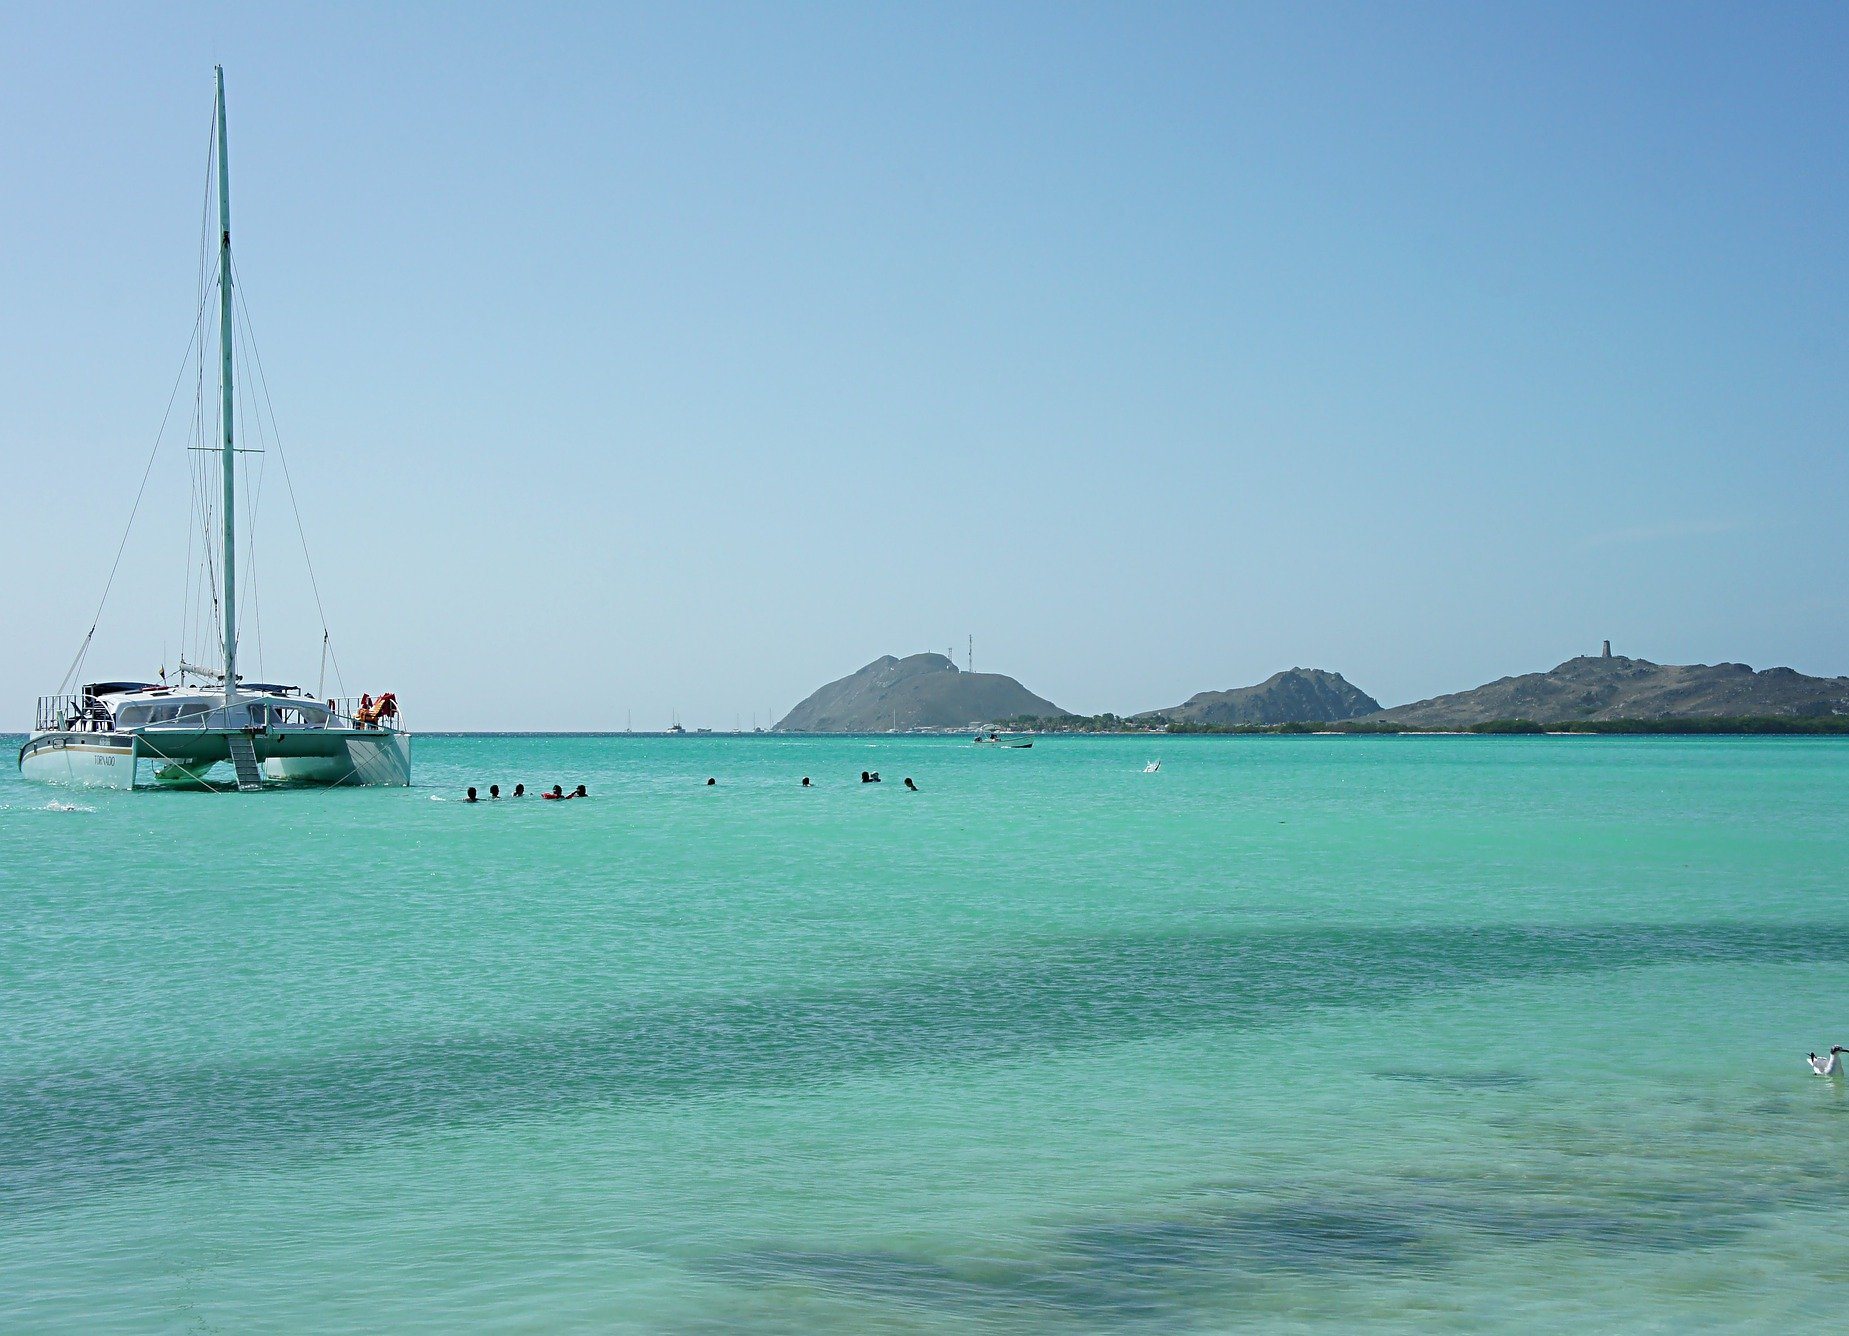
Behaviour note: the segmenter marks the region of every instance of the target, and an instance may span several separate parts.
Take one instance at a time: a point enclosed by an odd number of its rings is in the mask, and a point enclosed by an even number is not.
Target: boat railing
[[[361,718],[361,704],[359,698],[333,698],[325,703],[329,706],[329,727],[369,731],[392,732],[407,731],[402,708],[388,720],[369,720]]]
[[[65,694],[38,697],[34,731],[82,731],[109,732],[114,730],[114,721],[107,706],[92,696],[77,694]]]
[[[79,713],[79,697],[66,695],[38,696],[35,720],[35,731],[45,731],[63,728],[67,719]]]
[[[37,697],[34,732],[116,732],[116,721],[109,707],[96,697],[80,694],[61,694]],[[389,720],[363,720],[358,698],[335,698],[321,701],[303,697],[303,709],[326,709],[326,728],[400,733],[406,730],[402,708]],[[206,727],[206,707],[200,706],[194,715],[158,720],[159,725]],[[256,717],[270,724],[288,725],[288,719],[277,716],[291,709],[287,705],[273,707]],[[137,719],[136,726],[149,721]]]

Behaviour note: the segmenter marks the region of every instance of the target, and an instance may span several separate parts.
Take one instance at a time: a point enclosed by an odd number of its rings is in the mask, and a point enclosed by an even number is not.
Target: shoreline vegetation
[[[1849,716],[1794,717],[1744,716],[1736,717],[1677,717],[1650,719],[1579,720],[1543,722],[1525,719],[1492,720],[1463,726],[1447,727],[1364,721],[1304,722],[1223,725],[1173,721],[1163,726],[1140,727],[1108,715],[1095,718],[1059,719],[1023,718],[1005,721],[1004,728],[1048,734],[1069,733],[1144,735],[1482,735],[1515,736],[1604,735],[1849,735]]]

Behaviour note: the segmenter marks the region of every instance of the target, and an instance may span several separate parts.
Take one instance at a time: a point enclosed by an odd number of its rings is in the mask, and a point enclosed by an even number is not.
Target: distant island
[[[1216,726],[1269,725],[1314,721],[1340,721],[1380,712],[1380,703],[1345,680],[1339,673],[1299,667],[1280,672],[1256,686],[1198,693],[1179,706],[1132,716],[1133,720],[1185,725]]]
[[[1388,733],[1411,732],[1538,733],[1849,733],[1849,677],[1815,678],[1781,666],[1756,672],[1746,664],[1666,665],[1610,653],[1609,643],[1601,655],[1575,657],[1548,671],[1503,678],[1477,688],[1386,709],[1335,671],[1293,667],[1252,686],[1200,692],[1178,706],[1132,714],[1073,715],[1004,675],[964,673],[944,655],[886,656],[816,691],[776,725],[781,732],[954,731],[993,728],[1099,733]]]
[[[1572,658],[1548,671],[1500,679],[1470,691],[1444,695],[1365,716],[1360,722],[1404,727],[1457,729],[1511,720],[1550,724],[1678,719],[1757,718],[1818,721],[1849,714],[1849,678],[1816,678],[1780,666],[1756,672],[1745,664],[1669,665],[1608,654]]]
[[[997,674],[964,672],[943,654],[925,653],[899,658],[883,656],[848,676],[826,684],[807,697],[776,725],[777,732],[859,732],[924,729],[938,731],[983,727],[999,719],[1022,717],[1068,717],[1066,712],[1009,677]]]

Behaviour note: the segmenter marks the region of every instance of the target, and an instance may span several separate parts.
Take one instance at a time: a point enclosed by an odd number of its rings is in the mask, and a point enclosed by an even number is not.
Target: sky
[[[227,69],[235,257],[282,449],[244,458],[263,480],[254,523],[264,677],[319,685],[322,630],[280,467],[286,461],[335,656],[326,692],[397,691],[413,729],[749,727],[880,655],[953,649],[1076,712],[1150,710],[1297,666],[1329,668],[1391,705],[1598,652],[1849,674],[1849,247],[1849,8],[1826,4],[802,4],[620,6],[24,6],[0,15],[0,448],[13,505],[0,529],[0,727],[24,728],[84,641],[148,461],[150,479],[86,661],[87,677],[138,677],[179,660],[187,618],[191,380],[155,446],[193,325],[214,63]]]

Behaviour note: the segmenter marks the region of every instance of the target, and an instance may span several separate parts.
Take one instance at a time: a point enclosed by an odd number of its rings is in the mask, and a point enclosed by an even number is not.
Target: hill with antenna
[[[1608,653],[1571,659],[1548,671],[1505,678],[1468,691],[1444,695],[1363,716],[1358,723],[1455,730],[1500,721],[1528,721],[1540,724],[1591,721],[1735,718],[1825,719],[1849,714],[1849,678],[1821,678],[1804,675],[1786,666],[1755,671],[1746,664],[1668,665]]]
[[[795,707],[775,728],[785,732],[875,732],[916,728],[955,729],[1025,716],[1050,717],[1068,713],[1003,674],[964,672],[943,654],[925,653],[899,658],[883,656],[854,673],[820,688]]]

